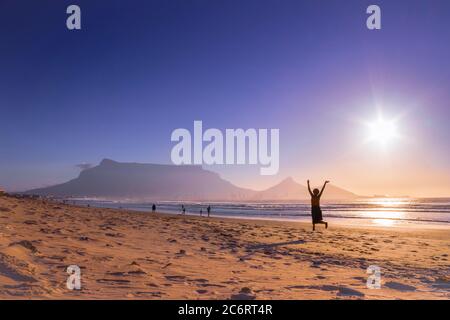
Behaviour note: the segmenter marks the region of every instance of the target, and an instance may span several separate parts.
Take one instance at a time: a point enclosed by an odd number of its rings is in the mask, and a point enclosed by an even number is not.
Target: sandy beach
[[[293,222],[259,221],[143,213],[121,210],[80,207],[40,200],[22,199],[0,196],[0,299],[450,299],[450,230],[350,227],[331,225],[327,231],[320,226],[316,232],[312,232],[310,224]],[[81,290],[69,290],[66,286],[67,275],[66,270],[69,265],[78,265],[81,269]],[[366,288],[367,272],[369,264],[381,267],[381,289]]]

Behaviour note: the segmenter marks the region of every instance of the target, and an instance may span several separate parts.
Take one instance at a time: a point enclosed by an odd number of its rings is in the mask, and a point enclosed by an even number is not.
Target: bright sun
[[[377,142],[383,145],[387,144],[396,138],[398,135],[396,122],[393,120],[389,121],[380,117],[374,122],[368,124],[369,130],[370,131],[369,136],[369,141]]]

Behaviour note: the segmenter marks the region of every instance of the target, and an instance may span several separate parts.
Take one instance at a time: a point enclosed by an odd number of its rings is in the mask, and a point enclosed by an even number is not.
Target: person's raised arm
[[[307,182],[308,190],[311,196],[313,196],[313,194],[310,187],[310,182],[308,179]]]
[[[323,193],[326,186],[329,182],[330,181],[325,181],[325,182],[320,192],[319,197],[322,196]]]

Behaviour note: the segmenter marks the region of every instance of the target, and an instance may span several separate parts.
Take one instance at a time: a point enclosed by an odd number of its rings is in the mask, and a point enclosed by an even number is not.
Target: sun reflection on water
[[[395,225],[396,221],[395,220],[383,219],[375,219],[371,221],[376,225],[385,226],[387,227]]]
[[[410,199],[396,198],[378,198],[371,201],[370,202],[371,204],[380,206],[385,207],[395,207],[404,206],[410,204],[411,200]]]
[[[404,212],[406,207],[411,203],[411,199],[403,198],[375,198],[370,201],[371,205],[375,206],[374,210],[361,213],[366,217],[372,220],[374,224],[382,226],[392,226],[398,223],[399,220],[406,218],[407,214]]]

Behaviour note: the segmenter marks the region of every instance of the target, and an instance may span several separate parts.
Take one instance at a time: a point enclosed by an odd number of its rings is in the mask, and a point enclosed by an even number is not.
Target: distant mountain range
[[[298,200],[309,199],[310,197],[307,187],[300,184],[296,182],[293,178],[290,177],[285,179],[281,182],[274,186],[265,190],[257,192],[253,196],[253,200]],[[335,186],[331,184],[328,184],[325,191],[323,195],[323,199],[335,200],[340,199],[352,199],[358,197],[357,195],[353,193]]]
[[[310,198],[306,187],[296,182],[291,178],[287,178],[280,183],[266,190],[258,191],[238,187],[223,179],[216,173],[206,170],[199,166],[185,166],[131,163],[121,163],[105,158],[99,165],[82,171],[78,177],[65,183],[44,188],[29,190],[24,193],[46,196],[65,197],[83,197],[107,199],[142,201],[158,200],[239,201],[267,201],[304,200]],[[355,194],[332,185],[328,185],[323,197],[325,199],[348,199],[357,198]]]

